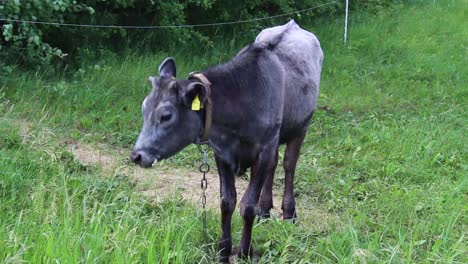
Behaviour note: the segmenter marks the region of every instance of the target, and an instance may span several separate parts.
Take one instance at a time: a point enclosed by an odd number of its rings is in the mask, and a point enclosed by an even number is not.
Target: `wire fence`
[[[64,23],[43,21],[25,20],[4,18],[0,18],[0,21],[20,23],[24,23],[44,25],[48,25],[70,27],[95,28],[125,29],[159,29],[184,28],[205,27],[240,24],[254,22],[271,19],[303,13],[311,10],[330,5],[338,2],[337,0],[333,1],[308,8],[291,12],[276,15],[265,17],[242,20],[234,21],[223,22],[213,23],[191,24],[173,25],[153,25],[155,26],[147,25],[108,25],[86,24]]]

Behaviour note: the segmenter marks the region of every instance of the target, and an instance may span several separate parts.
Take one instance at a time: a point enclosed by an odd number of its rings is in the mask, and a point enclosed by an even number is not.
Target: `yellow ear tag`
[[[202,107],[200,100],[198,95],[196,95],[192,103],[191,109],[194,111],[199,111]]]

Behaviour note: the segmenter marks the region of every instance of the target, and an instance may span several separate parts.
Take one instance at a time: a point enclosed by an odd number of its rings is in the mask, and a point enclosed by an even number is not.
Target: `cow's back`
[[[270,28],[263,30],[256,38],[255,43],[266,43],[273,47],[273,51],[279,58],[284,68],[285,74],[284,95],[284,100],[283,117],[281,131],[281,141],[287,141],[301,131],[306,127],[316,107],[317,100],[319,93],[320,78],[323,58],[323,53],[318,40],[315,35],[302,29],[292,20],[284,25]]]

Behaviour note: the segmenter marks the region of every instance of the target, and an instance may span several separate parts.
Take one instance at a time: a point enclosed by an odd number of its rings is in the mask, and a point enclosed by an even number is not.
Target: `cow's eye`
[[[172,115],[171,113],[165,113],[161,115],[160,122],[163,123],[169,121],[171,119]]]

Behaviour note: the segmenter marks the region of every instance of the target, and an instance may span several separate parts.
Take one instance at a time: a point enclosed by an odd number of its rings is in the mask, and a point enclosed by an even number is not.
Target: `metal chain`
[[[203,210],[202,214],[203,230],[205,241],[207,240],[207,230],[206,209],[206,191],[208,186],[208,182],[206,178],[206,173],[208,173],[210,169],[210,167],[208,163],[208,149],[204,149],[199,145],[197,145],[199,150],[199,151],[203,153],[203,159],[201,164],[199,167],[199,171],[203,174],[200,184],[202,191],[201,201]]]

